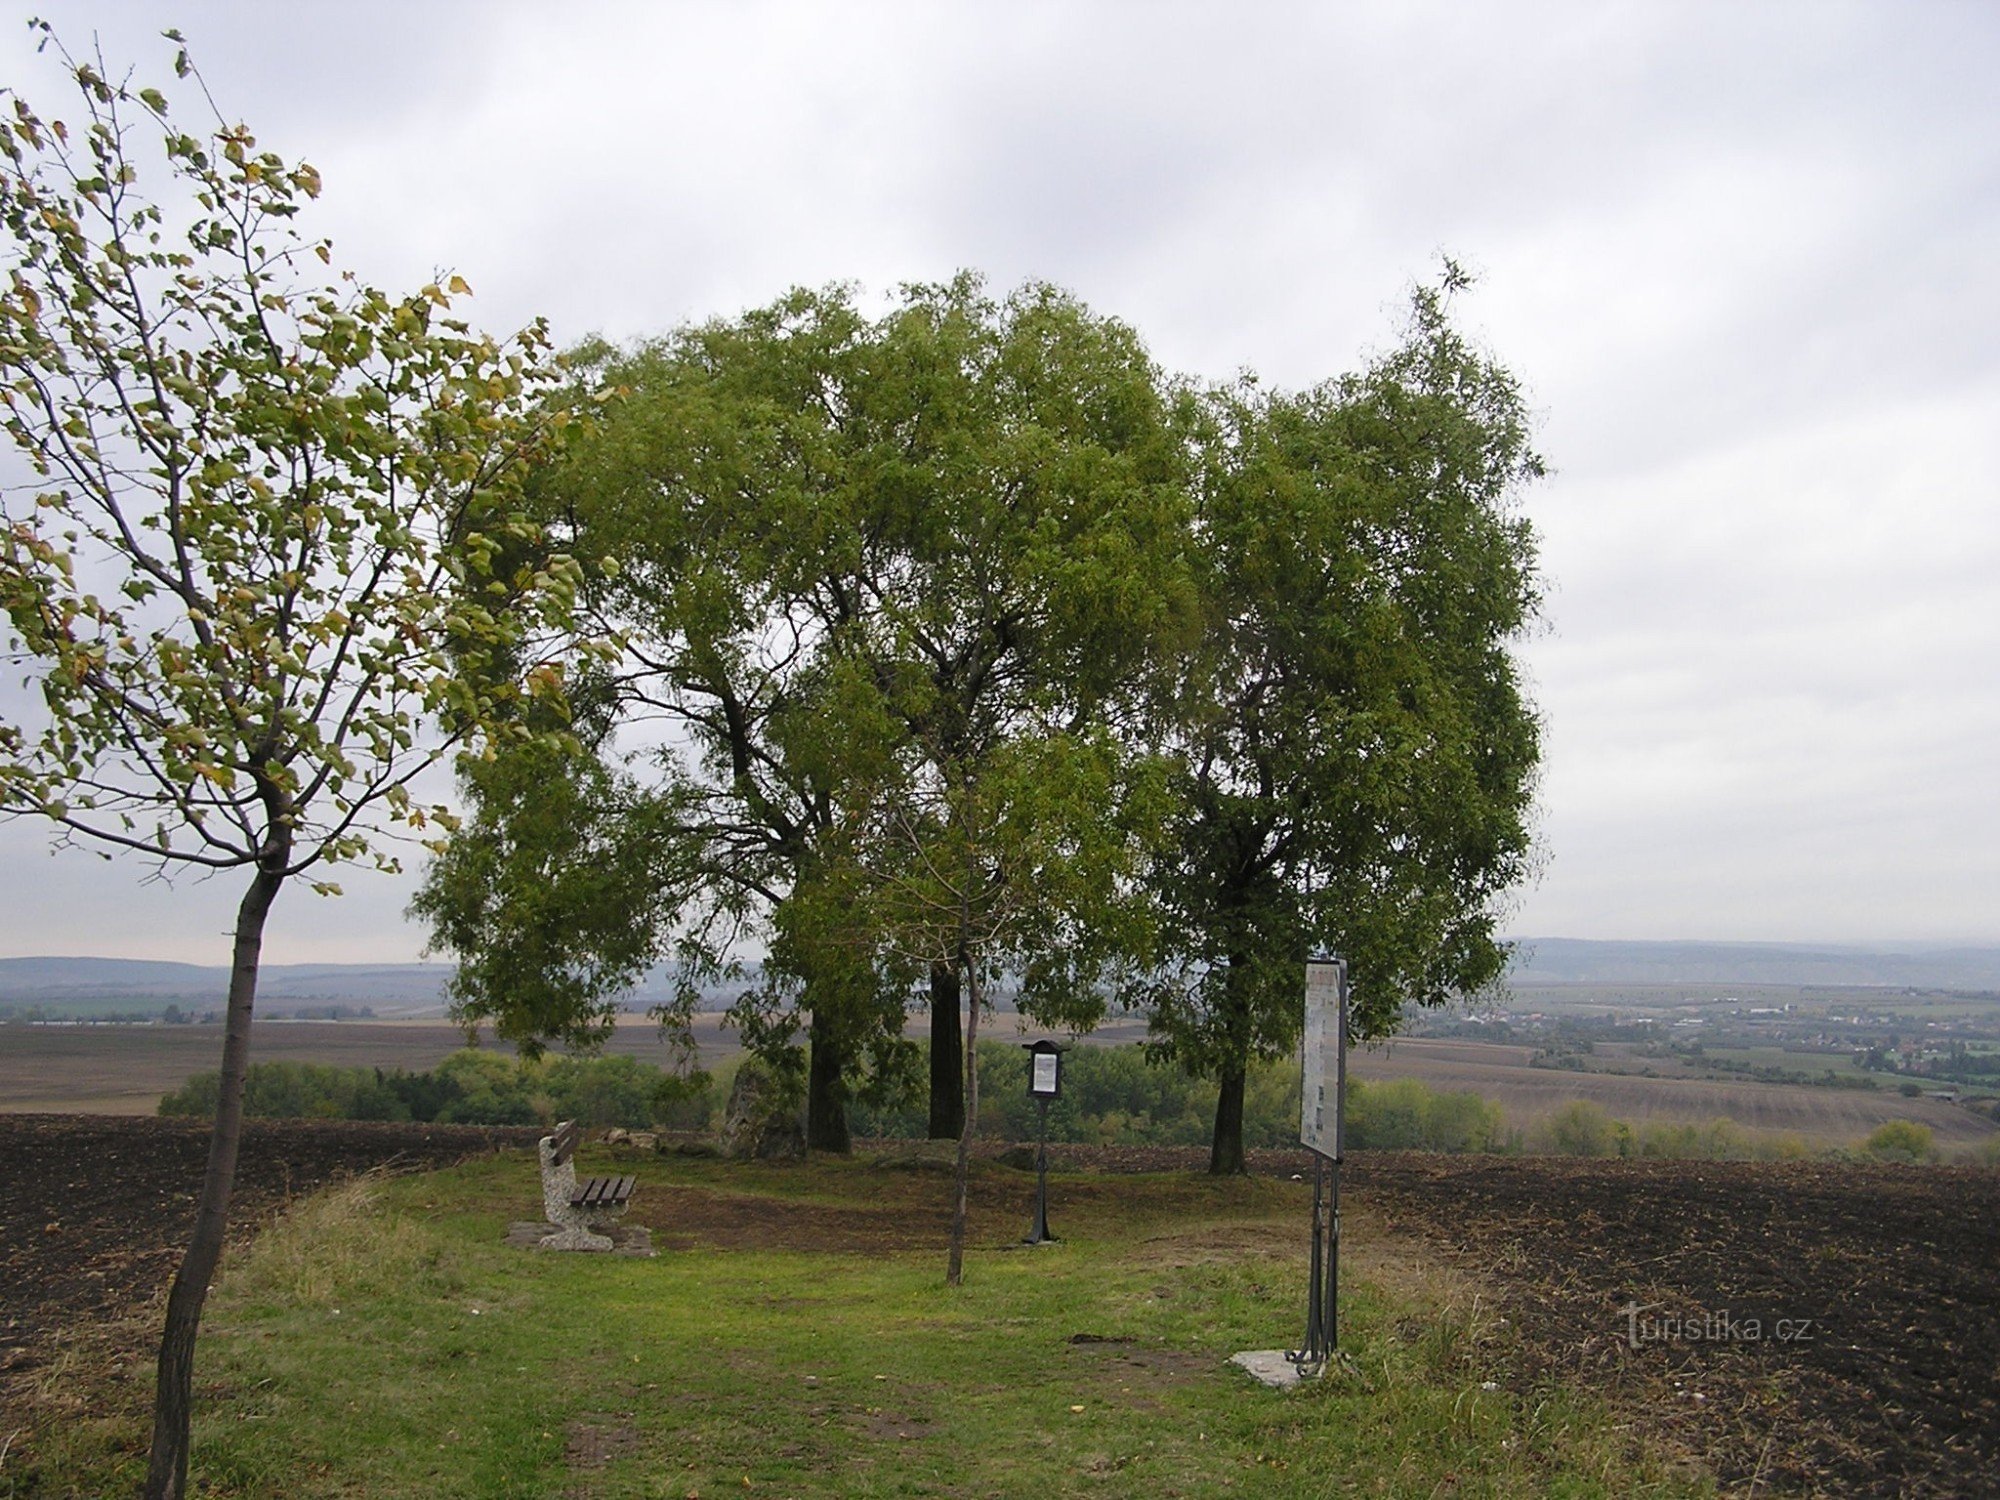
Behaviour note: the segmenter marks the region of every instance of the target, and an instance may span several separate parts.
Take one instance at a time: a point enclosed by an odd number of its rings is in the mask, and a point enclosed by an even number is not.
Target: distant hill
[[[1815,985],[2000,991],[2000,948],[1617,941],[1530,938],[1520,940],[1508,978],[1514,984],[1610,983]],[[178,963],[80,957],[0,958],[0,1007],[17,1010],[36,1006],[71,1014],[96,1010],[158,1013],[170,1004],[196,1013],[221,1007],[226,991],[227,969]],[[368,1007],[380,1017],[442,1015],[451,967],[445,964],[323,965],[267,965],[260,974],[259,1011],[271,1017],[331,1006]],[[669,996],[672,972],[662,968],[649,975],[624,1002],[641,1010]],[[723,1009],[741,985],[706,995],[704,1009]]]
[[[198,1011],[221,1007],[227,993],[227,968],[166,962],[80,957],[0,958],[0,1005],[74,1007],[99,1004],[109,1009],[158,1010],[169,1004]],[[446,964],[328,965],[265,965],[259,973],[259,1010],[278,1016],[296,1008],[335,1005],[372,1008],[381,1014],[441,1013],[444,1004],[443,987],[453,970]]]
[[[1520,938],[1508,978],[1512,983],[1653,983],[1814,985],[2000,991],[2000,947],[1888,946],[1574,940],[1562,938]]]
[[[0,958],[0,1008],[41,1007],[50,1014],[159,1013],[169,1005],[197,1014],[223,1006],[229,971],[221,966],[87,957]],[[446,1004],[444,988],[454,970],[448,963],[371,965],[264,965],[259,973],[258,1012],[270,1017],[334,1006],[371,1009],[379,1018],[442,1016]],[[627,1007],[644,1010],[670,996],[672,972],[663,968],[648,975],[624,1001]],[[741,985],[706,995],[704,1009],[722,1009]]]

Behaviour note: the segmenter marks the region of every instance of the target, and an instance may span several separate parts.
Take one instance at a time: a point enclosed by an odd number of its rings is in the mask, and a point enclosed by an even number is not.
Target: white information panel
[[[1346,966],[1339,958],[1314,958],[1306,963],[1302,1060],[1301,1144],[1324,1156],[1337,1159],[1341,1154],[1340,1091],[1344,1083],[1344,1026]]]
[[[1032,1072],[1030,1090],[1032,1095],[1054,1096],[1057,1089],[1057,1056],[1053,1053],[1038,1053],[1032,1057]]]

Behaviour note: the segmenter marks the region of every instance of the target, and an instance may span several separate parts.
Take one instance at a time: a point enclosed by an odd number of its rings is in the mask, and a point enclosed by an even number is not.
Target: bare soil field
[[[1711,1467],[1727,1493],[1952,1496],[1992,1493],[2000,1443],[2000,1172],[1784,1163],[1594,1162],[1357,1154],[1343,1172],[1350,1249],[1446,1263],[1483,1292],[1505,1329],[1491,1341],[1503,1378],[1529,1392],[1551,1380],[1584,1385]],[[148,1324],[131,1318],[158,1296],[190,1219],[204,1133],[179,1121],[0,1114],[0,1410],[20,1402],[69,1329],[115,1325],[131,1343],[129,1367],[143,1371]],[[949,1178],[937,1170],[886,1174],[880,1201],[864,1212],[691,1187],[641,1195],[631,1217],[653,1228],[661,1250],[941,1248]],[[252,1226],[290,1193],[384,1163],[426,1166],[533,1138],[533,1130],[252,1122],[244,1146],[238,1222]],[[1057,1148],[1055,1194],[1110,1194],[1109,1171],[1194,1172],[1204,1158],[1197,1150],[1065,1147]],[[1252,1169],[1283,1178],[1307,1171],[1306,1156],[1256,1152]],[[922,1167],[906,1143],[876,1146]],[[522,1158],[523,1194],[532,1192],[532,1164]]]
[[[1546,1375],[1604,1392],[1711,1465],[1724,1492],[1953,1497],[1995,1493],[2000,1463],[2000,1171],[1810,1163],[1593,1161],[1553,1158],[1480,1159],[1396,1154],[1354,1157],[1346,1174],[1366,1224],[1423,1240],[1493,1288],[1522,1338],[1522,1379]]]

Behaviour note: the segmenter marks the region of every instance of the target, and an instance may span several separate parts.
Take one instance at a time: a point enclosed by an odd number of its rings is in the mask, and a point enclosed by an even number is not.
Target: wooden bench
[[[613,1249],[613,1240],[600,1232],[618,1218],[628,1207],[637,1181],[630,1175],[577,1180],[572,1158],[582,1134],[574,1121],[564,1121],[538,1143],[545,1216],[553,1231],[539,1241],[541,1249],[607,1251]]]

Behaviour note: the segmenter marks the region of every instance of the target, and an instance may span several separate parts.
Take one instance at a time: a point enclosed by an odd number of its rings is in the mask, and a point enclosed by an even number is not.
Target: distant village
[[[1635,990],[1580,985],[1538,987],[1451,1013],[1411,1008],[1405,1012],[1403,1034],[1519,1044],[1531,1048],[1530,1066],[1671,1076],[1697,1074],[1838,1087],[1888,1088],[1955,1101],[1965,1092],[2000,1093],[2000,996],[1991,992],[1896,989],[1798,989],[1792,998],[1730,992],[1675,994],[1663,987]]]

